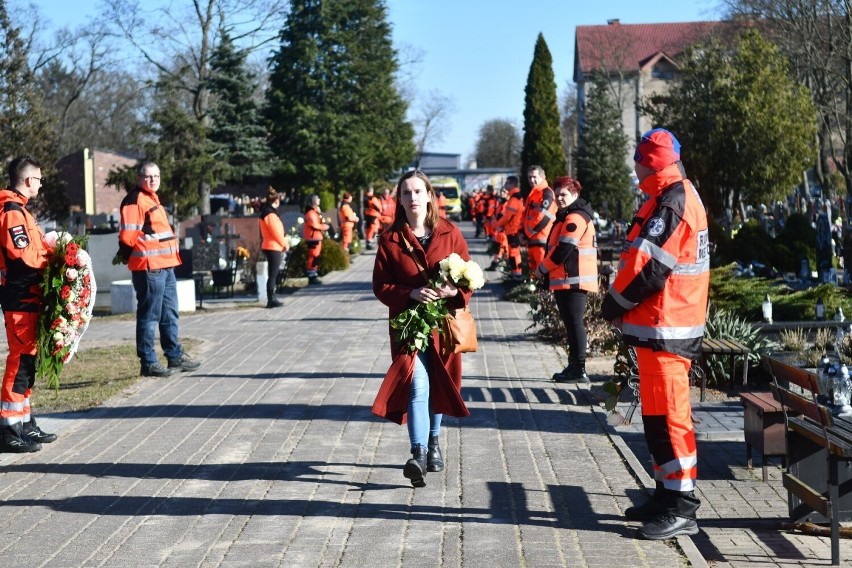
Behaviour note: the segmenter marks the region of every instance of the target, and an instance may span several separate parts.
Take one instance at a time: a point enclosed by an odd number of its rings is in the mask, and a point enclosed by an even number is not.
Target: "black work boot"
[[[439,437],[430,435],[428,442],[427,461],[427,472],[439,472],[444,470],[444,463],[439,443]]]
[[[425,487],[426,483],[424,477],[427,471],[427,449],[423,446],[418,444],[414,446],[411,453],[413,457],[406,462],[403,473],[405,477],[409,479],[413,487]]]
[[[280,307],[284,304],[283,303],[277,299],[273,297],[269,299],[267,303],[266,308],[275,308]]]
[[[632,506],[625,510],[625,518],[632,521],[647,522],[655,518],[657,514],[665,510],[664,500],[665,494],[665,490],[661,482],[657,481],[655,490],[653,494],[647,501],[640,505]]]
[[[317,276],[310,276],[308,280],[308,284],[311,285],[319,285],[323,284],[322,280]]]
[[[668,491],[664,509],[651,520],[644,524],[637,532],[639,537],[650,540],[666,540],[681,535],[696,535],[699,531],[696,519],[696,513],[701,501],[691,492],[684,492]]]
[[[0,453],[30,453],[39,451],[43,448],[40,443],[31,440],[23,434],[23,426],[20,422],[16,424],[0,427]]]
[[[40,443],[51,443],[57,440],[57,435],[53,433],[46,433],[39,428],[33,416],[31,416],[30,421],[23,423],[23,433],[30,441]]]
[[[499,265],[499,262],[495,260],[492,260],[491,265],[484,270],[489,271],[496,271]]]

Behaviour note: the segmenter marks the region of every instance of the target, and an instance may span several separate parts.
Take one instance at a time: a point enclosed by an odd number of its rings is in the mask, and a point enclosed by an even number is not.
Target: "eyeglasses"
[[[26,178],[24,178],[24,181],[31,179],[39,180],[37,181],[41,184],[44,178],[40,177],[30,176]]]
[[[140,175],[139,177],[144,180],[150,180],[159,179],[160,177],[160,175]]]

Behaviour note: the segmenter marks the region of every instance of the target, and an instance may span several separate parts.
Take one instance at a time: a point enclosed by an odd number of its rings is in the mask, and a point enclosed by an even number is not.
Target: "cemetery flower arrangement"
[[[87,237],[72,237],[67,233],[60,233],[53,252],[49,257],[41,285],[44,305],[38,322],[37,339],[36,371],[38,376],[45,378],[49,387],[58,388],[60,375],[64,365],[71,360],[90,321],[95,301],[96,287],[91,258],[85,249]]]
[[[409,352],[421,351],[427,347],[433,329],[438,329],[441,334],[444,329],[441,325],[448,315],[445,298],[432,302],[424,303],[418,302],[390,320],[391,327],[395,330],[396,340]],[[474,260],[464,261],[457,253],[453,253],[439,263],[439,273],[435,278],[430,280],[430,286],[437,287],[449,282],[460,288],[465,288],[472,291],[480,288],[485,284],[484,275],[480,266]]]

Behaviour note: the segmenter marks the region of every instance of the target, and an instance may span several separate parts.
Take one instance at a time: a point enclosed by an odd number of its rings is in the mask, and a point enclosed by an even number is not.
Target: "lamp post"
[[[816,309],[816,319],[819,321],[823,321],[825,318],[825,306],[823,302],[822,298],[818,298],[816,302],[815,311]]]
[[[767,293],[762,304],[762,313],[764,321],[770,324],[773,322],[773,313],[772,303],[770,298]]]

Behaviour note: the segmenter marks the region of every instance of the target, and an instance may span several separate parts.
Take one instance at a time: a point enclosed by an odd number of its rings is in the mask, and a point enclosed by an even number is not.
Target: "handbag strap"
[[[430,282],[424,266],[416,256],[414,252],[414,248],[404,233],[405,232],[400,231],[401,237],[411,257],[427,284],[427,286]]]

